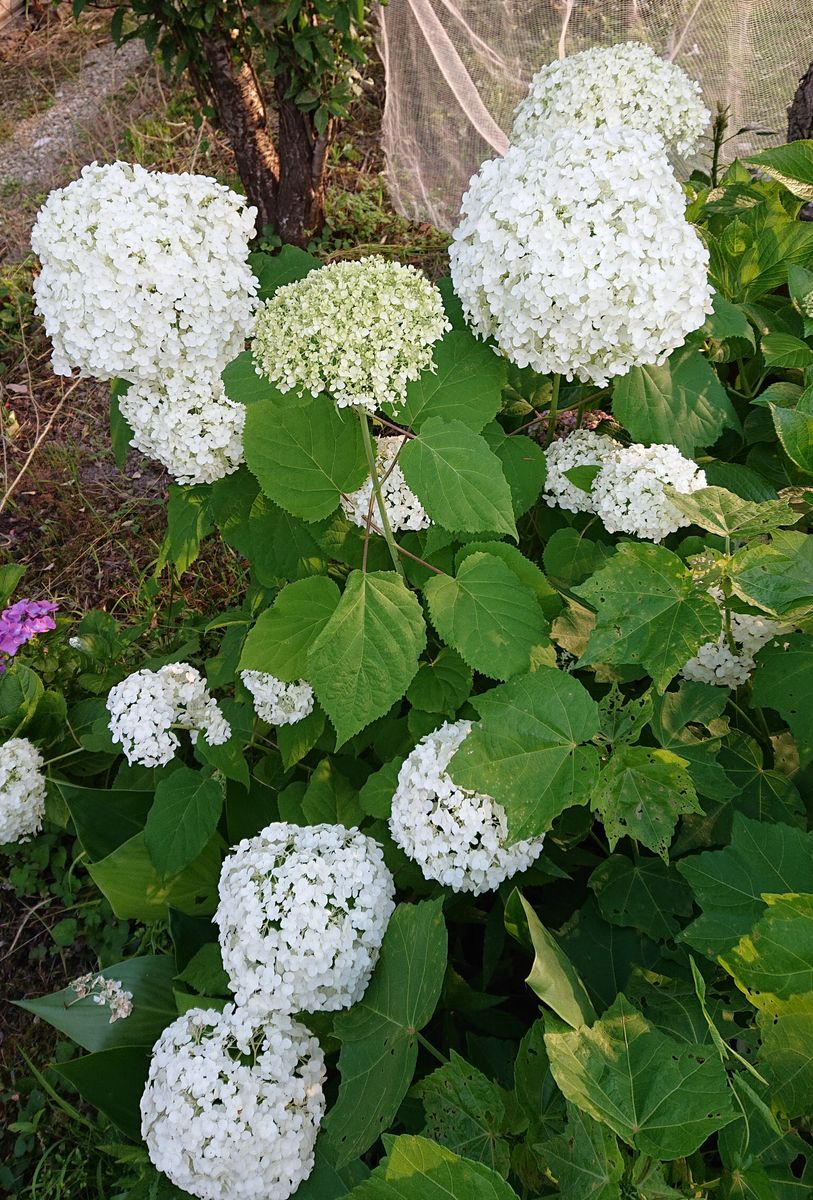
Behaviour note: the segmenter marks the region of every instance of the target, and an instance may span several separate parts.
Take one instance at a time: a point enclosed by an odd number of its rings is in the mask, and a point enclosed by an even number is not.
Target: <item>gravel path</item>
[[[29,189],[46,189],[80,136],[82,128],[92,123],[102,101],[120,89],[147,61],[148,56],[142,41],[133,40],[118,50],[109,42],[88,52],[78,76],[57,89],[53,107],[18,123],[13,138],[0,144],[0,187],[15,182]]]

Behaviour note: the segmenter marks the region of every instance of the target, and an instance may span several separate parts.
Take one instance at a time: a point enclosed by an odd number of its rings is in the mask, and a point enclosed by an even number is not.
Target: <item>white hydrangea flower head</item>
[[[660,136],[667,147],[681,155],[693,154],[712,116],[703,102],[700,85],[675,63],[662,59],[647,45],[634,41],[606,47],[594,47],[544,65],[533,77],[527,95],[516,108],[511,141],[516,142],[547,135],[553,129],[574,127],[579,125],[629,127]]]
[[[257,1021],[229,1004],[223,1011],[192,1009],[167,1026],[153,1048],[148,1080],[141,1099],[141,1130],[152,1164],[183,1191],[204,1200],[286,1200],[314,1170],[314,1146],[326,1105],[323,1093],[324,1059],[319,1043],[303,1025],[282,1013],[267,1021]]]
[[[508,844],[507,820],[504,808],[492,798],[457,786],[447,772],[448,764],[471,730],[472,722],[462,720],[454,723],[448,723],[421,739],[402,765],[393,801],[389,823],[393,839],[420,867],[425,877],[449,887],[456,892],[465,891],[477,895],[497,888],[504,880],[529,867],[541,852],[544,836]]]
[[[557,507],[573,512],[596,512],[592,494],[578,487],[567,478],[566,472],[582,466],[601,467],[614,456],[620,444],[613,439],[586,429],[576,429],[565,438],[553,441],[546,449],[547,473],[543,496],[549,507]]]
[[[813,319],[813,290],[805,295],[801,303],[802,312],[809,318]]]
[[[287,683],[266,672],[245,670],[241,672],[241,680],[253,696],[255,710],[260,718],[272,725],[278,726],[298,723],[310,714],[314,707],[314,693],[309,684],[303,680]]]
[[[114,741],[120,744],[129,764],[137,763],[150,768],[167,764],[173,757],[180,743],[173,727],[189,730],[193,741],[200,730],[209,745],[218,745],[227,741],[231,734],[231,728],[208,689],[199,671],[187,663],[171,663],[155,671],[144,669],[134,672],[110,690],[106,704],[111,718],[108,725]]]
[[[440,291],[418,269],[373,256],[354,261],[338,262],[313,270],[301,279],[279,288],[258,312],[253,352],[257,372],[271,380],[283,393],[297,387],[315,396],[327,392],[339,407],[357,405],[374,412],[382,403],[398,406],[405,400],[406,384],[432,365],[432,346],[451,327],[445,315]]]
[[[220,902],[214,918],[219,927],[222,958],[237,1004],[262,1014],[272,1011],[331,1011],[351,1006],[365,993],[393,907],[394,883],[378,843],[354,828],[325,824],[304,827],[276,822],[252,838],[241,841],[223,863],[219,887]]]
[[[555,132],[509,148],[504,156],[485,162],[469,184],[449,254],[453,284],[469,323],[483,338],[493,338],[502,354],[519,366],[605,385],[610,378],[626,373],[632,366],[662,363],[711,312],[711,292],[707,278],[708,252],[685,215],[685,199],[658,136],[633,129],[579,127]]]
[[[156,382],[148,381],[133,384],[119,400],[120,411],[134,432],[130,444],[147,456],[161,463],[177,482],[184,485],[213,482],[235,471],[243,461],[243,432],[246,414],[245,406],[227,398],[221,380],[200,375],[193,378],[176,376]]]
[[[397,461],[397,457],[404,443],[404,438],[396,436],[378,436],[376,450],[376,471],[380,482],[384,504],[392,529],[417,531],[427,528],[432,522],[418,498],[408,486]],[[372,478],[368,478],[365,484],[355,492],[341,498],[341,506],[349,520],[362,528],[366,527],[368,515],[371,511],[371,529],[380,525],[380,517],[373,494]]]
[[[620,447],[603,465],[593,484],[591,496],[594,510],[609,532],[631,534],[657,543],[690,522],[666,495],[665,488],[669,486],[679,493],[688,494],[707,486],[705,473],[691,460],[684,457],[675,445],[651,445],[633,444],[628,447]]]
[[[155,378],[167,371],[219,372],[241,349],[252,325],[258,285],[246,262],[249,239],[253,237],[256,210],[246,206],[244,198],[205,175],[150,173],[137,164],[118,162],[108,165],[91,164],[67,187],[53,191],[40,211],[30,241],[43,266],[34,286],[36,303],[53,346],[53,370],[65,376],[77,367],[82,375],[104,380],[119,377],[133,381]]]
[[[754,669],[756,653],[774,637],[789,631],[789,626],[759,615],[731,612],[730,617],[732,639],[737,649],[733,650],[724,627],[717,641],[703,644],[695,656],[684,665],[680,674],[686,679],[723,687],[736,688],[746,683]],[[713,586],[707,589],[724,613],[724,597],[720,587]]]
[[[40,831],[45,812],[46,788],[43,759],[39,751],[28,739],[14,737],[0,745],[0,844],[23,842]]]

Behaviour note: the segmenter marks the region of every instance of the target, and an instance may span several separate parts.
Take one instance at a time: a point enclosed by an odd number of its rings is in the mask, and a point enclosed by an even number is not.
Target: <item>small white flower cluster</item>
[[[262,1017],[271,1012],[330,1011],[350,1006],[362,997],[372,973],[393,907],[394,883],[377,842],[354,829],[328,824],[308,826],[274,823],[255,837],[241,841],[223,863],[219,887],[220,902],[214,918],[219,927],[222,958],[237,1004]]]
[[[125,1019],[131,1015],[133,1007],[133,994],[124,988],[121,982],[113,979],[106,979],[102,974],[94,975],[90,973],[77,979],[70,985],[78,1000],[90,996],[97,1005],[110,1007],[109,1025],[120,1019]]]
[[[209,483],[235,470],[242,460],[243,407],[226,398],[220,378],[224,366],[241,350],[252,327],[258,284],[245,260],[257,213],[236,193],[205,175],[150,173],[138,165],[119,162],[109,165],[90,164],[68,187],[53,191],[38,215],[31,243],[43,266],[35,285],[36,302],[53,345],[53,370],[62,375],[78,367],[82,375],[103,379],[121,378],[133,384],[119,405],[134,434],[131,444],[160,463],[182,484]]]
[[[241,673],[241,680],[253,696],[255,710],[261,719],[275,726],[294,724],[304,719],[314,710],[314,693],[309,684],[303,680],[287,683],[268,673],[244,669]]]
[[[115,742],[121,744],[128,763],[136,763],[150,768],[164,765],[172,759],[180,742],[172,727],[189,730],[193,738],[202,730],[209,745],[218,745],[227,741],[231,734],[230,727],[210,693],[199,671],[187,663],[171,663],[155,671],[144,669],[135,672],[113,687],[108,694],[106,705],[111,717],[108,727]]]
[[[544,65],[533,77],[528,94],[517,107],[511,137],[514,142],[545,136],[553,128],[570,128],[575,125],[602,126],[626,126],[660,136],[667,147],[684,156],[695,151],[711,116],[703,103],[700,85],[675,64],[662,59],[647,45],[635,41],[607,47],[594,47]]]
[[[698,651],[697,655],[687,662],[680,672],[685,679],[713,685],[736,688],[747,682],[754,668],[756,653],[775,636],[788,631],[788,626],[759,615],[730,612],[731,637],[738,649],[734,650],[730,644],[725,627],[716,641],[703,644]],[[713,586],[707,590],[724,613],[724,598],[721,588]]]
[[[392,529],[417,531],[427,528],[432,522],[418,498],[408,486],[396,459],[405,439],[396,435],[378,437],[376,452],[376,471],[380,482],[384,504]],[[380,526],[380,519],[373,493],[372,477],[356,492],[341,498],[341,506],[349,520],[365,529],[370,513],[371,527]]]
[[[220,380],[203,375],[197,378],[179,377],[133,384],[119,400],[120,411],[133,431],[132,445],[148,457],[158,460],[179,484],[210,483],[235,471],[243,460],[243,433],[246,411],[244,406],[229,399]]]
[[[11,738],[0,746],[0,844],[26,841],[40,830],[45,812],[46,786],[43,771],[43,759],[36,747],[26,738]]]
[[[37,305],[53,345],[53,367],[56,374],[69,375],[73,367],[96,379],[155,380],[167,371],[218,376],[224,365],[240,351],[252,320],[257,284],[246,262],[248,242],[253,235],[256,212],[239,195],[205,175],[152,173],[138,165],[119,162],[108,165],[90,164],[69,186],[52,192],[39,213],[32,234],[32,247],[43,265],[34,287]]]
[[[192,1009],[166,1027],[153,1049],[148,1081],[141,1100],[141,1129],[152,1163],[183,1191],[205,1200],[287,1200],[314,1169],[314,1146],[325,1107],[323,1090],[324,1058],[318,1042],[304,1026],[287,1016],[277,1014],[273,1021],[256,1020],[229,1005],[223,1011]]]
[[[802,312],[809,318],[813,319],[813,291],[809,291],[804,297],[801,303]]]
[[[393,839],[420,867],[425,877],[450,887],[456,892],[467,891],[477,895],[497,888],[504,880],[529,867],[541,852],[544,836],[507,845],[507,820],[504,808],[491,797],[469,791],[456,785],[448,774],[448,764],[471,730],[472,722],[462,720],[455,723],[446,723],[420,741],[405,760],[400,771],[389,822]]]
[[[372,411],[384,403],[396,406],[403,402],[407,384],[432,364],[432,346],[451,327],[446,318],[439,290],[417,269],[374,256],[325,266],[277,290],[258,312],[253,352],[257,372],[273,381],[284,393],[297,387],[315,396],[327,392],[339,407],[357,405]]]
[[[510,146],[504,157],[486,161],[468,185],[450,250],[452,280],[470,324],[485,338],[493,337],[502,354],[519,366],[605,385],[609,378],[626,373],[633,365],[660,363],[694,330],[702,326],[712,306],[707,274],[709,253],[685,216],[685,198],[658,136],[634,129],[582,126],[540,134],[536,140]]]
[[[585,430],[577,430],[562,441],[555,441],[545,450],[548,468],[544,497],[549,507],[560,507],[573,512],[592,512],[597,514],[609,532],[620,532],[659,542],[669,534],[690,523],[666,495],[665,489],[668,485],[678,492],[688,494],[706,486],[706,474],[691,460],[685,458],[675,446],[634,444],[625,448],[613,439]],[[580,466],[599,467],[590,492],[582,490],[567,478],[566,472]]]

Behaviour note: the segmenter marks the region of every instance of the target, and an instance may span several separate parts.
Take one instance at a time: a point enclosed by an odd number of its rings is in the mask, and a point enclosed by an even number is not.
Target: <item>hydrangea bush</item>
[[[138,954],[102,972],[103,984],[23,1002],[80,1048],[58,1073],[117,1128],[108,1140],[133,1196],[321,1200],[542,1200],[799,1197],[813,1189],[813,829],[813,577],[810,526],[813,485],[813,226],[798,219],[813,177],[813,143],[779,148],[730,167],[717,188],[699,176],[680,189],[656,132],[637,126],[643,102],[622,118],[543,129],[475,178],[452,250],[452,278],[437,282],[365,260],[342,272],[296,249],[248,259],[260,305],[256,339],[224,362],[220,387],[244,413],[241,454],[204,482],[171,485],[162,563],[183,578],[208,538],[246,564],[246,588],[184,643],[145,661],[133,633],[91,614],[69,636],[84,665],[66,697],[56,696],[40,644],[57,647],[59,627],[22,644],[0,677],[3,828],[12,842],[40,826],[64,829],[118,918],[149,927]],[[83,363],[121,362],[81,266],[65,295]],[[112,408],[115,443],[130,439],[119,381]],[[180,479],[192,480],[198,453],[176,441]],[[58,234],[70,240],[91,225],[82,208]],[[111,1023],[104,995],[129,996]],[[148,258],[131,294],[150,288]]]

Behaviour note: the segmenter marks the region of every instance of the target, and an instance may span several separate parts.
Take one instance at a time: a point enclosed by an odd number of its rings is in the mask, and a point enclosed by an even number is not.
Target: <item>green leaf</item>
[[[137,792],[89,788],[59,780],[55,782],[67,806],[83,851],[91,861],[103,859],[131,838],[143,831],[153,798],[151,791]]]
[[[140,1142],[140,1101],[148,1075],[151,1047],[120,1046],[84,1056],[53,1066],[54,1070],[77,1089],[84,1100],[100,1110],[127,1136],[136,1142]]]
[[[721,613],[714,600],[704,592],[698,592],[691,573],[676,555],[660,546],[621,542],[615,555],[597,574],[573,590],[588,601],[597,614],[597,620],[579,664],[606,663],[621,665],[640,663],[648,670],[659,692],[663,692],[670,681],[705,642],[717,640],[721,629]],[[635,597],[635,605],[630,605],[630,597]]]
[[[285,244],[278,253],[272,256],[262,252],[254,252],[248,256],[248,263],[260,286],[258,295],[260,300],[267,301],[279,287],[303,278],[313,270],[322,266],[322,262],[298,247]]]
[[[686,769],[688,761],[668,750],[639,746],[622,745],[618,747],[602,770],[590,803],[601,819],[611,850],[625,835],[639,842],[668,862],[668,850],[679,815],[701,812],[694,785]]]
[[[338,747],[375,719],[384,715],[403,695],[418,670],[418,659],[426,644],[425,623],[419,602],[400,577],[393,572],[353,572],[349,576],[339,604],[310,648],[306,675],[321,705],[336,728]]]
[[[813,612],[813,536],[789,530],[774,532],[770,544],[759,543],[739,550],[734,556],[730,565],[730,575],[735,592],[744,600],[774,615],[797,621]]]
[[[542,1163],[549,1169],[559,1186],[561,1196],[573,1200],[620,1200],[621,1193],[619,1188],[624,1166],[615,1135],[604,1126],[574,1105],[567,1104],[567,1128],[562,1134],[534,1147]]]
[[[464,532],[500,532],[516,537],[511,494],[499,461],[482,437],[461,421],[431,418],[423,424],[416,437],[407,442],[398,459],[407,483],[420,500],[432,520],[444,528]]]
[[[422,663],[407,692],[407,699],[412,706],[427,712],[438,713],[451,717],[468,697],[472,686],[472,670],[454,650],[443,647],[431,662]]]
[[[377,772],[370,775],[359,792],[358,800],[364,813],[375,818],[386,820],[390,817],[392,800],[397,787],[399,773],[404,760],[400,757],[384,764]]]
[[[739,814],[734,815],[730,844],[724,848],[686,857],[677,864],[677,869],[690,885],[702,913],[680,937],[709,957],[714,959],[729,952],[755,925],[765,910],[764,893],[777,894],[807,890],[813,875],[813,837],[797,828],[754,821]]]
[[[462,422],[475,432],[479,432],[499,411],[507,370],[505,360],[467,330],[454,329],[435,344],[433,352],[434,370],[424,370],[418,379],[408,384],[406,402],[398,411],[398,419],[418,432],[426,421],[435,418]]]
[[[194,955],[177,977],[182,982],[187,984],[200,995],[211,997],[228,995],[230,990],[228,977],[223,967],[219,944],[215,942],[206,942]]]
[[[275,737],[282,759],[283,766],[286,771],[301,761],[316,744],[324,731],[326,720],[324,713],[317,704],[309,715],[290,725],[279,726],[276,730]]]
[[[784,525],[793,525],[799,518],[784,501],[776,500],[759,503],[748,502],[721,487],[708,487],[689,494],[678,493],[672,488],[666,489],[670,500],[688,519],[691,523],[719,536],[741,540],[762,535]]]
[[[784,145],[777,146],[747,157],[744,161],[748,166],[755,167],[784,186],[794,195],[805,201],[813,201],[813,142],[801,140]]]
[[[126,393],[130,385],[128,381],[117,379],[111,384],[109,416],[111,440],[115,461],[119,470],[123,470],[126,463],[131,442],[134,435],[131,427],[121,412],[120,403],[120,397]]]
[[[282,508],[310,523],[327,516],[338,507],[341,493],[349,493],[359,488],[367,476],[367,467],[360,427],[353,413],[339,411],[328,396],[319,396],[303,406],[284,405],[264,400],[256,402],[247,408],[244,442],[247,464],[257,478],[264,493]]]
[[[424,589],[433,623],[443,640],[454,648],[471,667],[493,678],[507,679],[544,661],[550,644],[547,635],[547,623],[533,594],[518,582],[516,574],[500,559],[491,554],[476,553],[462,561],[455,578],[437,574],[427,581]]]
[[[776,894],[765,893],[762,897],[767,906],[762,915],[751,931],[719,959],[752,1004],[759,1009],[773,1010],[776,1000],[789,1000],[792,996],[813,992],[813,895],[796,893]]]
[[[772,332],[763,336],[761,340],[761,349],[765,362],[766,367],[773,369],[796,370],[805,370],[813,361],[813,352],[804,341],[784,332]]]
[[[727,737],[719,755],[719,762],[736,790],[736,809],[754,820],[804,826],[806,822],[805,806],[797,788],[789,777],[776,770],[765,767],[762,746],[754,739],[739,732],[733,732]]]
[[[306,525],[260,493],[253,504],[249,516],[250,559],[258,582],[268,587],[326,572],[328,560],[316,539]]]
[[[575,968],[553,935],[546,929],[519,890],[515,888],[511,893],[505,907],[505,927],[518,942],[534,952],[534,961],[525,982],[556,1015],[573,1028],[592,1022],[596,1016],[585,987]]]
[[[641,1153],[666,1161],[691,1155],[713,1133],[735,1117],[725,1071],[717,1056],[701,1046],[693,1047],[669,1037],[650,1024],[622,993],[597,1022],[573,1031],[553,1028],[544,1036],[554,1077],[567,1100],[614,1131],[622,1140]]]
[[[586,531],[573,528],[557,529],[546,542],[543,554],[544,566],[548,576],[565,588],[571,588],[599,570],[614,553],[614,547],[592,540],[586,536]]]
[[[133,995],[133,1008],[129,1016],[111,1023],[109,1006],[97,1004],[90,995],[78,1000],[74,987],[69,986],[42,998],[14,1002],[21,1008],[41,1018],[86,1050],[93,1052],[121,1046],[152,1046],[161,1032],[177,1015],[171,984],[176,971],[173,960],[167,956],[147,955],[113,965],[93,973],[118,982]]]
[[[494,422],[482,432],[500,463],[511,492],[514,515],[519,517],[529,510],[537,500],[546,480],[547,472],[547,461],[542,447],[527,435],[507,436],[498,423]]]
[[[338,1167],[364,1153],[391,1123],[412,1080],[417,1060],[417,1034],[431,1019],[441,991],[447,958],[447,941],[441,899],[412,905],[399,904],[389,923],[373,977],[361,1002],[334,1017],[334,1032],[341,1043],[339,1062],[341,1081],[337,1101],[323,1122],[335,1151]]]
[[[252,554],[249,521],[252,506],[259,492],[259,486],[255,478],[245,466],[241,466],[239,470],[216,481],[211,487],[211,512],[225,542],[245,558],[250,558]]]
[[[174,877],[161,879],[146,849],[144,833],[140,833],[120,846],[103,860],[88,864],[88,871],[97,886],[107,898],[116,916],[121,919],[148,922],[166,918],[167,904],[191,915],[213,913],[217,904],[217,889],[221,860],[221,840],[216,835],[209,841],[195,861]]]
[[[813,993],[808,993],[772,1004],[769,1010],[759,1013],[757,1021],[762,1040],[758,1063],[771,1084],[773,1103],[780,1112],[791,1119],[798,1117],[808,1118],[813,1107],[813,1011]]]
[[[12,596],[25,571],[25,567],[21,565],[11,563],[7,563],[0,566],[0,606],[1,604],[4,608]]]
[[[450,1061],[427,1076],[414,1088],[414,1094],[422,1101],[425,1117],[424,1135],[468,1159],[485,1164],[504,1178],[508,1174],[510,1163],[510,1146],[504,1135],[506,1111],[501,1088],[451,1049]]]
[[[204,776],[201,772],[182,766],[157,785],[153,804],[148,815],[144,833],[146,847],[152,862],[163,879],[176,875],[197,858],[215,831],[223,806],[224,794],[222,785],[213,778]]]
[[[458,570],[465,559],[476,553],[485,553],[501,559],[515,574],[521,583],[534,594],[545,616],[549,619],[557,616],[562,606],[561,598],[555,588],[550,584],[541,570],[516,547],[504,541],[471,541],[460,548],[455,557],[455,565]]]
[[[634,862],[623,855],[613,854],[595,869],[588,882],[595,895],[601,915],[612,924],[634,927],[657,941],[672,938],[680,928],[677,916],[688,917],[692,911],[692,896],[687,884],[677,875],[673,867],[668,866],[659,858],[639,858]]]
[[[725,427],[738,429],[738,419],[725,390],[707,360],[696,349],[685,347],[674,352],[667,363],[633,368],[615,382],[613,397],[613,414],[637,441],[675,444],[684,455],[691,457],[697,447],[708,447],[716,442]]]
[[[484,1165],[461,1158],[448,1149],[422,1137],[405,1135],[387,1141],[388,1155],[371,1174],[350,1193],[347,1200],[517,1200],[516,1194],[504,1179]]]
[[[333,615],[340,601],[339,589],[333,581],[325,577],[319,576],[291,583],[278,593],[273,605],[262,613],[246,638],[240,661],[240,670],[250,669],[269,673],[287,682],[293,682],[306,677],[308,651]]]
[[[522,676],[471,699],[481,718],[451,760],[448,771],[459,786],[486,793],[499,802],[506,810],[509,834],[512,840],[534,837],[548,830],[556,816],[573,804],[583,803],[596,781],[599,758],[595,747],[582,745],[595,735],[599,726],[597,705],[574,676],[543,666],[533,674]]]
[[[775,428],[781,444],[791,460],[805,473],[813,476],[813,415],[794,409],[769,405]]]
[[[363,813],[359,803],[357,791],[347,779],[338,771],[330,758],[324,758],[314,769],[310,776],[305,794],[302,800],[302,810],[309,824],[340,824],[350,828],[361,823]]]
[[[207,484],[186,488],[170,483],[167,509],[168,529],[159,555],[156,571],[160,572],[169,562],[173,565],[178,575],[183,574],[199,555],[201,543],[212,530],[213,525],[209,502],[211,489]]]
[[[222,379],[226,395],[234,401],[249,406],[260,400],[269,400],[279,404],[287,403],[282,393],[264,376],[257,372],[251,350],[244,350],[227,365],[222,372]]]
[[[756,668],[752,677],[752,698],[755,705],[774,709],[787,723],[793,735],[802,765],[809,763],[813,757],[813,636],[801,634],[778,635],[756,655]]]

